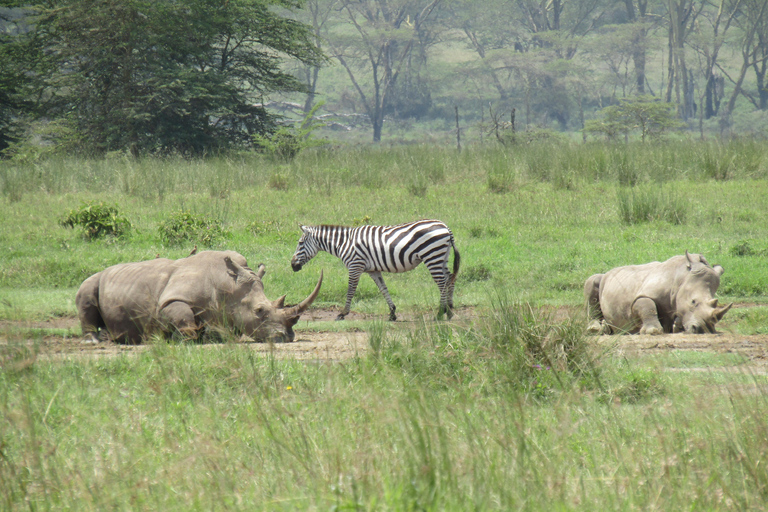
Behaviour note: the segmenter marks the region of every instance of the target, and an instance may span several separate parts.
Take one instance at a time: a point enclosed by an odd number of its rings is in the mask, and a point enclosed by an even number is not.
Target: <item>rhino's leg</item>
[[[160,311],[161,316],[171,324],[178,331],[185,336],[195,337],[197,333],[197,326],[192,308],[187,303],[180,301],[174,301],[165,305]]]
[[[369,274],[377,286],[384,297],[389,307],[390,312],[389,321],[396,321],[396,307],[391,298],[385,283],[381,274],[381,272],[370,272]]]
[[[636,300],[631,308],[634,316],[639,319],[641,323],[640,334],[651,334],[649,335],[663,334],[664,331],[658,317],[658,311],[655,303],[651,298],[643,297]]]
[[[77,293],[76,298],[76,305],[83,335],[85,343],[99,343],[99,330],[106,327],[105,323],[101,315],[99,308],[98,296],[99,280],[100,274],[95,274],[84,281]]]
[[[587,329],[587,334],[605,334],[607,329],[610,334],[610,328],[605,325],[603,314],[600,307],[599,294],[601,281],[604,274],[595,274],[587,279],[584,286],[584,296],[587,309],[587,313],[589,321]]]

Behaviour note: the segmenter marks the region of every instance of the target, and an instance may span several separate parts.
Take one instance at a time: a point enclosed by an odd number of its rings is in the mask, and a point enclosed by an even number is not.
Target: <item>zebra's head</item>
[[[304,264],[313,258],[317,253],[319,249],[319,245],[317,240],[315,237],[311,228],[306,226],[301,226],[302,235],[298,243],[297,248],[291,260],[291,266],[294,272],[300,271]]]

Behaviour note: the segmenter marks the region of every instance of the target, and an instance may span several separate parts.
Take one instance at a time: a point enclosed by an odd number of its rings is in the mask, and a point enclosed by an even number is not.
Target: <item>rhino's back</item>
[[[103,319],[113,338],[118,339],[124,336],[134,339],[147,331],[157,319],[158,301],[175,269],[174,260],[159,259],[114,265],[102,271],[99,281],[99,309]]]
[[[233,293],[235,286],[235,280],[229,273],[226,262],[227,257],[243,267],[247,266],[246,258],[234,251],[204,251],[195,255],[176,261],[176,265],[166,284],[159,298],[160,307],[174,301],[181,301],[187,303],[197,314],[205,310],[218,309],[222,301]]]

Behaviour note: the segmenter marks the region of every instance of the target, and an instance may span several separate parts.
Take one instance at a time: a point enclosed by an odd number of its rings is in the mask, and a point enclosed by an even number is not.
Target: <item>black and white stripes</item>
[[[440,290],[440,308],[438,317],[447,312],[448,318],[452,318],[454,284],[461,257],[455,247],[453,234],[443,222],[435,220],[423,220],[394,226],[362,226],[357,228],[327,225],[301,227],[303,233],[291,262],[293,270],[297,271],[320,251],[325,251],[341,259],[349,271],[349,283],[345,307],[336,319],[343,319],[349,311],[361,274],[365,272],[371,276],[388,303],[390,310],[390,320],[396,320],[395,308],[380,272],[400,273],[412,270],[423,261]],[[453,275],[448,268],[448,258],[452,246],[454,251]]]

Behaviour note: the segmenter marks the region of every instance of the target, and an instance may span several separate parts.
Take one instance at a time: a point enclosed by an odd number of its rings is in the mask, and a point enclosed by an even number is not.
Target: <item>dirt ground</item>
[[[742,354],[750,360],[752,365],[768,368],[768,335],[741,335],[725,332],[707,335],[669,334],[656,336],[638,335],[594,337],[595,343],[628,356],[676,351],[700,351]],[[318,309],[307,312],[296,327],[296,340],[291,344],[244,343],[254,351],[273,354],[277,357],[305,360],[345,360],[368,350],[367,333],[353,330],[345,332],[324,332],[315,328],[307,329],[314,323],[336,319],[337,311],[330,309]],[[84,343],[79,336],[44,335],[37,345],[38,358],[107,357],[127,353],[137,353],[147,349],[147,345],[129,346],[106,342],[95,344]],[[9,328],[24,329],[55,329],[79,331],[78,319],[65,317],[38,322],[0,322],[0,345],[6,342],[1,333]],[[456,311],[459,322],[470,320],[475,313],[468,309]],[[364,320],[372,317],[351,311],[347,320]],[[417,318],[398,318],[399,322],[414,323]],[[568,312],[564,311],[554,316],[566,316]]]

